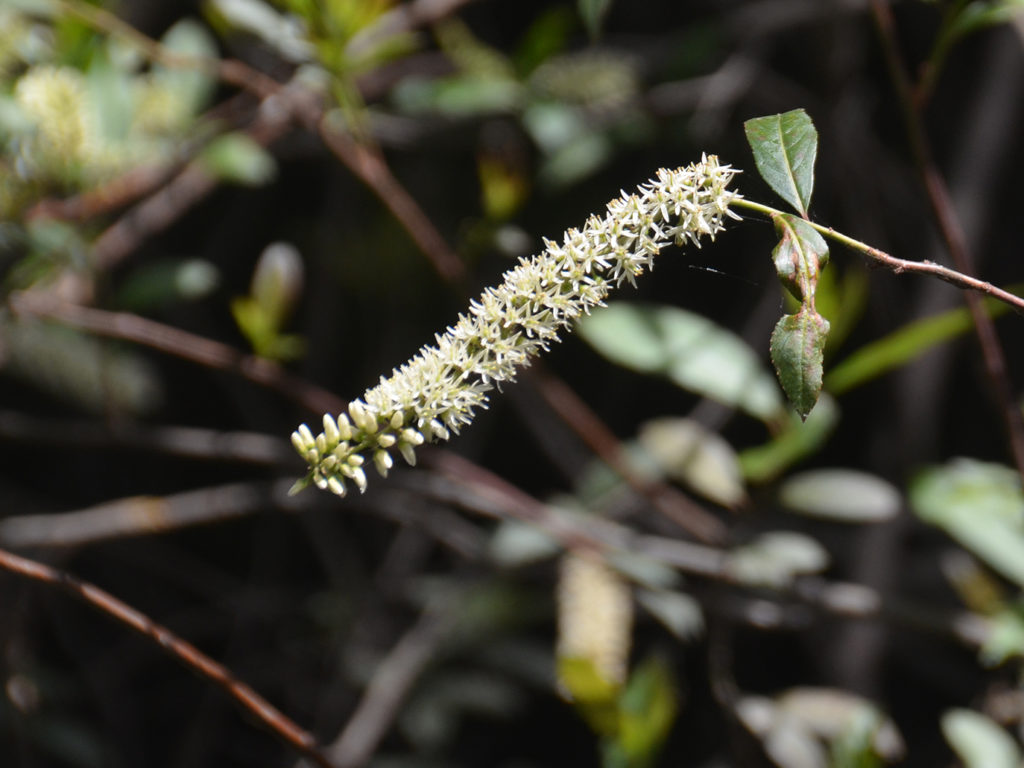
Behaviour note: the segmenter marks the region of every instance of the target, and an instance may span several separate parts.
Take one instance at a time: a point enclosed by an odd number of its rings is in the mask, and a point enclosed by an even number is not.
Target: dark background
[[[269,467],[177,457],[108,440],[109,415],[84,413],[30,382],[0,372],[3,411],[47,420],[59,436],[0,438],[0,515],[69,512],[123,497],[170,494],[233,482],[248,484],[266,503],[237,519],[162,533],[29,552],[109,591],[218,659],[326,743],[336,736],[354,709],[369,671],[415,621],[425,589],[445,587],[471,591],[481,614],[435,651],[380,748],[396,765],[543,766],[597,764],[596,741],[576,714],[557,697],[549,677],[554,638],[553,561],[510,571],[451,550],[422,518],[459,519],[483,543],[494,522],[426,500],[374,477],[365,496],[338,500],[312,490],[287,503],[272,483],[301,475],[299,459]],[[643,125],[637,139],[612,135],[613,151],[595,172],[567,186],[545,185],[537,176],[543,155],[514,114],[422,117],[401,143],[382,141],[392,171],[467,263],[471,292],[495,282],[512,261],[488,240],[476,166],[480,152],[499,152],[529,181],[530,195],[509,221],[529,237],[531,252],[664,166],[683,165],[707,151],[744,170],[736,185],[747,196],[775,204],[757,174],[741,126],[747,118],[804,107],[821,135],[812,218],[905,259],[947,261],[910,153],[899,107],[866,2],[684,2],[613,3],[598,41],[590,42],[570,3],[569,51],[598,46],[636,61],[642,88],[626,106]],[[289,330],[308,339],[308,354],[290,370],[344,397],[356,396],[455,320],[466,296],[442,282],[384,207],[310,133],[297,128],[271,147],[279,175],[262,188],[221,187],[104,277],[96,303],[102,307],[139,265],[168,256],[199,257],[219,267],[220,287],[206,298],[145,312],[156,320],[245,349],[227,303],[247,291],[256,257],[271,241],[291,241],[304,256],[306,287]],[[3,574],[0,578],[0,666],[9,693],[0,703],[0,766],[282,766],[296,758],[217,689],[170,660],[154,644],[47,586]],[[775,632],[744,625],[741,597],[723,585],[693,583],[707,614],[707,632],[685,645],[644,617],[637,626],[635,657],[656,648],[672,660],[683,703],[659,765],[763,765],[761,748],[723,708],[713,689],[724,668],[741,690],[769,694],[798,685],[832,686],[871,697],[895,719],[908,743],[907,766],[951,765],[954,760],[938,729],[938,717],[948,707],[977,705],[991,689],[1015,682],[1011,672],[982,670],[973,652],[931,632],[885,621],[864,624],[823,616]],[[1020,279],[1021,33],[1003,25],[975,34],[954,48],[923,118],[983,277],[1000,286]],[[841,398],[841,424],[825,447],[802,466],[847,466],[878,474],[902,488],[916,468],[961,454],[1009,464],[1004,431],[973,336],[967,336]],[[706,315],[749,341],[767,360],[768,336],[784,304],[769,258],[774,236],[767,223],[751,219],[730,225],[713,246],[663,254],[654,273],[615,298],[677,305]],[[770,486],[751,488],[753,504],[739,513],[717,510],[735,541],[772,528],[800,529],[820,539],[835,559],[829,577],[860,581],[912,605],[951,611],[957,604],[938,567],[949,540],[905,515],[881,526],[859,528],[799,520],[778,511]],[[569,491],[590,455],[538,398],[529,374],[502,395],[449,447],[540,498]],[[133,347],[156,371],[164,393],[162,405],[137,423],[144,429],[173,425],[258,432],[285,439],[297,423],[319,419],[287,397],[232,375]],[[715,410],[668,384],[617,369],[571,336],[544,359],[623,440],[646,418],[698,411],[739,449],[766,440],[762,426]],[[866,309],[837,357],[914,319],[962,304],[960,293],[940,282],[868,269],[862,257],[836,247],[829,270],[870,272]],[[508,54],[551,3],[478,2],[457,13],[479,40]],[[894,7],[900,45],[912,73],[928,53],[944,4],[902,1]],[[197,7],[151,1],[115,11],[152,37]],[[223,51],[278,75],[278,65],[256,40],[234,38]],[[1009,316],[998,323],[1013,382],[1022,379],[1019,321]],[[412,711],[436,715],[434,738],[410,736]],[[61,424],[95,425],[93,441],[61,441]],[[19,705],[12,685],[34,690],[29,705]],[[382,113],[394,109],[387,91],[374,99]],[[647,510],[629,522],[658,529]]]

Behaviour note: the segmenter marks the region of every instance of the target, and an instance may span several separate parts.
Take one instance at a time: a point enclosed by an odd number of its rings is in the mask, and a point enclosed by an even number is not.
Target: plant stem
[[[986,282],[930,261],[915,261],[900,259],[826,226],[812,222],[807,222],[817,231],[824,236],[861,253],[897,274],[908,273],[917,273],[935,277],[963,289],[977,291],[1007,304],[1019,313],[1024,314],[1024,298],[1011,293]],[[785,212],[745,198],[732,201],[732,206],[743,207],[768,215],[772,220]]]

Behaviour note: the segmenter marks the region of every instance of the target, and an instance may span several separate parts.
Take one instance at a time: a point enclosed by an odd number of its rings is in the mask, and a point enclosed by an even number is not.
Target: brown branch
[[[0,438],[67,448],[115,447],[160,453],[187,458],[268,466],[283,466],[296,458],[294,449],[283,438],[256,432],[215,430],[193,427],[115,422],[111,423],[88,420],[43,418],[10,410],[0,410]]]
[[[755,588],[760,595],[771,594],[771,602],[794,600],[829,615],[853,620],[888,620],[900,625],[950,638],[975,650],[987,641],[992,626],[983,617],[964,611],[953,612],[931,611],[907,604],[865,585],[810,576],[799,577],[790,585],[766,590],[760,585],[747,584],[730,566],[729,550],[655,535],[639,534],[628,527],[605,518],[587,514],[575,514],[546,505],[490,472],[448,452],[423,451],[424,461],[436,469],[438,474],[424,472],[406,473],[395,477],[395,482],[416,490],[423,495],[450,503],[472,513],[496,519],[510,519],[527,523],[542,531],[567,548],[597,551],[609,556],[628,555],[667,565],[685,575],[744,589]]]
[[[918,104],[914,97],[914,88],[900,54],[891,9],[887,0],[871,0],[871,9],[878,28],[887,62],[902,109],[911,150],[923,182],[931,208],[942,237],[958,271],[966,275],[972,271],[973,259],[957,214],[951,202],[948,188],[935,163]],[[964,296],[972,318],[984,361],[986,373],[1002,414],[1012,456],[1018,472],[1024,479],[1024,417],[1016,401],[1008,375],[1005,357],[992,320],[985,310],[979,294],[968,291]]]
[[[401,705],[438,651],[448,635],[457,616],[459,601],[450,598],[441,606],[428,606],[416,622],[381,661],[374,672],[366,689],[354,712],[335,741],[324,749],[328,757],[339,768],[356,768],[369,762],[400,710]]]
[[[978,292],[1008,305],[1020,314],[1024,314],[1024,297],[1016,295],[985,281],[970,276],[931,261],[919,261],[900,259],[876,248],[868,247],[864,252],[877,263],[889,269],[895,274],[911,273],[935,277],[959,288]],[[836,234],[833,229],[829,228],[830,233]]]
[[[74,304],[34,291],[21,291],[11,295],[9,305],[15,315],[48,318],[102,336],[130,341],[212,368],[230,372],[279,392],[300,403],[310,410],[319,413],[345,411],[346,404],[330,392],[292,375],[273,362],[266,359],[242,353],[232,347],[131,313],[113,312]]]
[[[321,768],[334,768],[331,762],[318,746],[314,737],[295,723],[249,686],[235,678],[228,669],[147,616],[94,585],[45,564],[0,549],[0,568],[16,575],[58,588],[151,640],[166,652],[200,677],[209,681],[220,688],[242,708],[282,741]]]
[[[247,515],[266,508],[274,496],[283,497],[288,486],[283,482],[274,487],[264,483],[235,483],[161,496],[135,496],[108,501],[86,509],[60,513],[14,515],[0,519],[0,541],[3,545],[18,548],[72,548],[112,539],[161,533],[186,527],[223,521]]]

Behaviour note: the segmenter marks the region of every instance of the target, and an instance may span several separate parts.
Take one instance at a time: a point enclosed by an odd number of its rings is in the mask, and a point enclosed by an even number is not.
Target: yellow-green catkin
[[[630,588],[623,578],[597,554],[569,552],[562,559],[557,594],[558,616],[558,631],[557,654],[560,660],[587,660],[604,683],[620,687],[626,680],[633,624],[633,603]]]

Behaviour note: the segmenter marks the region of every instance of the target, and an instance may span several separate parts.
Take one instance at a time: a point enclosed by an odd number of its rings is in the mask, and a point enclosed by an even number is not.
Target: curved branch
[[[213,683],[223,690],[245,710],[285,743],[322,768],[335,768],[317,744],[315,738],[295,723],[249,686],[235,678],[227,668],[207,656],[194,646],[144,614],[90,583],[81,580],[68,573],[39,562],[0,549],[0,568],[16,575],[56,587],[150,639],[166,652],[201,677]]]

